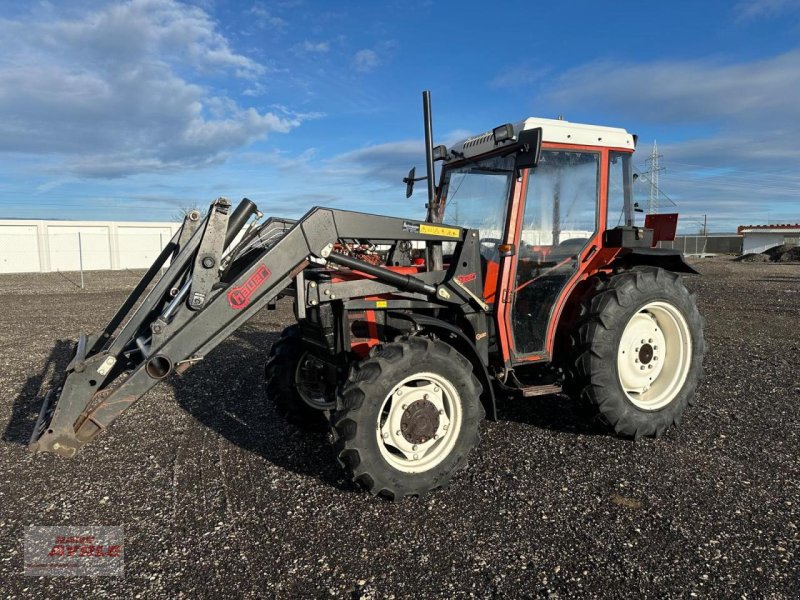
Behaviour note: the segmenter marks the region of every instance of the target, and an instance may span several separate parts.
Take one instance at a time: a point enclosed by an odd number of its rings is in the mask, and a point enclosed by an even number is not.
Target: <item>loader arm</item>
[[[257,208],[247,199],[229,216],[230,203],[223,198],[212,203],[207,216],[202,220],[195,216],[185,218],[184,224],[100,334],[80,337],[75,356],[67,368],[63,385],[47,393],[28,447],[33,452],[53,452],[70,458],[155,385],[173,372],[180,374],[204,357],[266,305],[284,294],[295,294],[292,283],[310,263],[325,264],[329,262],[360,270],[401,290],[440,300],[453,294],[440,293],[443,283],[430,282],[431,278],[399,274],[332,252],[338,241],[354,239],[389,242],[406,240],[463,241],[468,230],[389,217],[315,207],[298,221],[271,218],[259,226],[251,226],[236,246],[232,244]],[[171,264],[156,282],[157,274],[171,257]],[[151,291],[140,301],[141,296],[152,283]]]

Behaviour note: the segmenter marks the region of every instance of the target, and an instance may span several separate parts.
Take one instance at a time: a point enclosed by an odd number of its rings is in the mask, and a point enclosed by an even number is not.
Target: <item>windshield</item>
[[[495,260],[496,248],[502,238],[514,166],[514,156],[489,158],[475,161],[446,172],[444,177],[442,196],[446,199],[443,208],[442,220],[449,224],[480,230],[481,254],[489,260]]]

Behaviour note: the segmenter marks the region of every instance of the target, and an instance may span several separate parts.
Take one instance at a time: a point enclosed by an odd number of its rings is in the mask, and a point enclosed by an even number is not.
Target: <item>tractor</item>
[[[186,373],[262,308],[273,308],[280,298],[291,298],[296,320],[271,347],[265,369],[265,396],[286,419],[301,428],[330,430],[336,456],[351,478],[373,494],[397,500],[447,485],[477,446],[483,418],[497,419],[496,400],[512,395],[541,402],[564,392],[593,410],[602,422],[622,437],[659,436],[681,419],[701,379],[704,350],[703,321],[681,277],[697,272],[674,250],[657,248],[653,228],[636,226],[633,188],[635,137],[622,129],[535,118],[504,124],[450,146],[433,144],[429,92],[423,92],[426,175],[418,178],[413,168],[405,179],[407,197],[418,180],[427,182],[426,218],[418,220],[315,207],[299,219],[263,218],[254,203],[244,198],[235,209],[224,197],[212,202],[205,217],[193,211],[102,332],[80,335],[62,384],[47,392],[28,449],[72,457],[144,394],[167,377]]]

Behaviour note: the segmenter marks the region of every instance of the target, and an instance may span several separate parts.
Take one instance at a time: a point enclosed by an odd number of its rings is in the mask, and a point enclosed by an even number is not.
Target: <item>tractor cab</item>
[[[586,272],[592,258],[603,246],[603,232],[610,228],[633,226],[631,158],[635,143],[634,137],[623,129],[576,124],[561,120],[530,118],[462,141],[451,148],[445,158],[440,183],[440,199],[434,219],[467,228],[478,229],[480,233],[483,298],[494,307],[500,347],[506,360],[535,362],[549,359],[552,354],[554,330],[566,296]],[[528,159],[520,166],[519,152],[508,152],[515,142],[534,131],[539,144],[533,161]]]

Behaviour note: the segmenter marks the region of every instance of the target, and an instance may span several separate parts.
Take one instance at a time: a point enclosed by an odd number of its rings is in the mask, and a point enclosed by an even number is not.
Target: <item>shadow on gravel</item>
[[[275,465],[302,475],[313,477],[340,490],[352,491],[357,488],[346,480],[335,458],[326,434],[300,431],[280,417],[265,396],[263,377],[263,369],[270,347],[279,337],[279,333],[246,326],[216,348],[208,358],[188,371],[184,377],[172,377],[170,381],[180,406],[204,425],[217,432],[230,442],[249,452],[257,453]]]
[[[561,394],[529,398],[508,398],[498,397],[498,420],[512,421],[554,431],[572,434],[609,436],[609,429],[599,422],[595,414],[592,410],[567,396]]]
[[[28,378],[25,384],[13,403],[11,416],[3,436],[3,440],[10,443],[28,445],[46,391],[61,384],[65,370],[75,351],[75,342],[71,340],[57,340],[48,358],[40,372]]]

